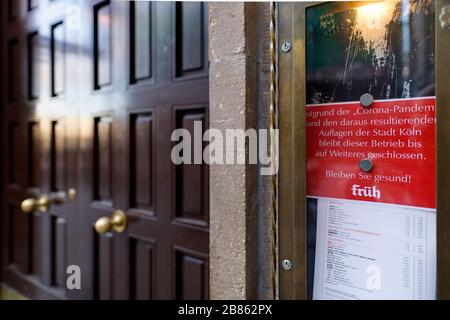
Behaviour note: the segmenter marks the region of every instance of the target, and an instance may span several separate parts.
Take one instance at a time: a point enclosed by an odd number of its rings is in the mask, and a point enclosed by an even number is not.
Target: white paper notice
[[[313,298],[318,299],[435,299],[436,281],[436,210],[429,209],[371,202],[323,198],[318,198],[316,243]]]

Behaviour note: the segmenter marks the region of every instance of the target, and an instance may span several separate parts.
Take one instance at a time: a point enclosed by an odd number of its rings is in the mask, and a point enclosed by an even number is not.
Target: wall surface
[[[260,177],[257,165],[213,165],[210,169],[210,299],[236,299],[273,298],[272,277],[272,249],[269,177]],[[224,134],[226,129],[268,128],[268,123],[268,57],[268,4],[246,3],[209,3],[209,49],[210,71],[210,128],[220,129]]]

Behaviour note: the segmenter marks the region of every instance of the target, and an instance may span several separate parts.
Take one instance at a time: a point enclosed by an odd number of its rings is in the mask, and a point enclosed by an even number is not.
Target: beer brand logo
[[[374,186],[370,187],[366,186],[365,187],[355,184],[351,186],[352,195],[355,196],[360,197],[371,198],[380,199],[381,195],[380,189],[379,191],[376,186]]]

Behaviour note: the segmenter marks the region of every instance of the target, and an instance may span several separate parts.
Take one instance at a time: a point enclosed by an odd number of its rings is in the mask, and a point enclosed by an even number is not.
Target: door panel
[[[40,123],[31,121],[28,125],[28,165],[28,187],[35,188],[39,186],[41,182],[41,170],[40,166],[41,152],[41,138]]]
[[[154,149],[155,145],[155,134],[154,130],[155,126],[152,112],[147,113],[142,113],[130,114],[130,189],[129,193],[130,199],[130,208],[141,211],[145,214],[154,216],[155,167],[155,153]]]
[[[110,116],[104,116],[95,118],[94,137],[94,195],[95,193],[94,199],[104,203],[111,204],[112,196],[111,175],[112,177],[112,150],[113,144],[111,140],[112,138],[112,127],[113,121]]]
[[[61,96],[64,94],[65,86],[65,45],[64,46],[65,40],[65,25],[63,21],[59,21],[54,24],[51,27],[50,41],[51,41],[50,47],[51,53],[51,82],[52,89],[51,87],[53,97]]]
[[[111,42],[112,38],[111,37],[111,5],[110,1],[102,1],[95,5],[94,10],[94,73],[95,89],[100,89],[105,86],[111,84],[111,49],[112,51]]]
[[[149,2],[131,2],[129,16],[130,24],[130,83],[135,84],[140,81],[151,79],[154,73],[153,67],[154,63],[153,59],[154,55],[154,32],[155,28],[153,22],[154,20],[152,4]]]
[[[28,65],[28,83],[27,87],[28,95],[29,100],[39,99],[39,84],[40,76],[39,53],[40,47],[39,49],[40,38],[38,32],[33,32],[28,34],[28,55],[27,59]]]
[[[130,299],[141,300],[145,300],[152,299],[155,295],[155,270],[154,261],[155,259],[154,254],[155,250],[154,243],[137,239],[132,239],[131,237],[130,242]]]
[[[103,235],[97,236],[99,235],[94,234],[94,242],[95,250],[94,252],[95,256],[94,260],[95,270],[95,276],[93,285],[94,287],[94,299],[100,299],[105,300],[113,298],[112,294],[112,290],[114,281],[113,274],[113,267],[114,263],[113,258],[114,254],[113,250],[114,246],[114,239],[112,234]]]
[[[20,96],[21,88],[21,79],[20,77],[21,73],[20,52],[21,52],[18,39],[14,37],[8,41],[7,48],[8,63],[7,68],[8,98],[9,102],[14,102],[18,100]]]

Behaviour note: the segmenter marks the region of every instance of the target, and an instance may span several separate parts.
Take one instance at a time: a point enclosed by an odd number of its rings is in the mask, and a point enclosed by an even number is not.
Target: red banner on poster
[[[358,102],[312,105],[307,105],[307,195],[312,196],[379,202],[430,208],[436,208],[436,137],[435,133],[436,119],[436,97],[423,98],[375,101],[371,107],[365,108]],[[374,168],[369,172],[363,172],[358,165],[362,159],[371,159]]]

